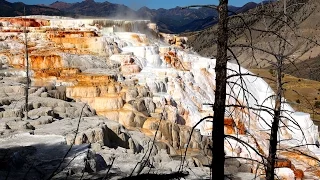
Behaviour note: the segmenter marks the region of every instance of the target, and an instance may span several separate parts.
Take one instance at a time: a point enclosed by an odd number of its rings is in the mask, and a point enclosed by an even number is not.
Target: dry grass
[[[297,111],[306,112],[311,114],[311,118],[319,124],[320,124],[320,108],[315,108],[315,102],[320,100],[320,82],[307,79],[298,78],[287,74],[286,73],[282,81],[287,82],[284,86],[284,95],[287,100],[293,108]],[[250,69],[250,71],[260,76],[270,85],[273,90],[275,90],[276,84],[275,82],[267,79],[266,78],[276,79],[275,78],[268,69]]]

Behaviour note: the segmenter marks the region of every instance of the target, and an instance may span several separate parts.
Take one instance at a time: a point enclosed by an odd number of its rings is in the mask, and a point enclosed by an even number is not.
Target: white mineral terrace
[[[34,16],[27,17],[47,20],[51,23],[39,28],[69,28],[85,30],[91,30],[99,35],[90,39],[83,39],[81,43],[71,39],[65,41],[57,39],[49,40],[39,32],[30,32],[29,39],[38,47],[48,48],[44,45],[53,41],[59,45],[53,46],[50,53],[56,52],[56,47],[60,47],[81,50],[81,53],[70,53],[66,51],[58,51],[54,54],[62,58],[60,63],[51,63],[50,66],[57,68],[65,67],[72,68],[78,68],[83,72],[118,76],[117,81],[121,83],[129,79],[133,80],[138,84],[147,88],[152,94],[152,101],[157,107],[163,107],[166,103],[171,102],[167,115],[168,119],[172,122],[186,125],[192,127],[202,118],[213,114],[212,109],[208,104],[213,104],[215,96],[215,74],[214,69],[216,60],[202,57],[191,51],[181,48],[185,39],[175,37],[176,45],[170,45],[149,34],[143,34],[143,32],[123,32],[125,28],[120,32],[109,31],[105,29],[116,26],[123,27],[127,24],[131,24],[134,31],[136,25],[143,23],[153,30],[156,30],[156,25],[146,21],[123,21],[99,19],[72,19],[60,17]],[[268,152],[268,141],[275,99],[269,97],[275,94],[268,84],[263,79],[253,76],[245,75],[241,76],[234,76],[228,79],[227,92],[227,104],[243,105],[250,108],[227,108],[226,117],[232,117],[236,123],[244,124],[245,134],[238,134],[239,138],[250,144],[258,144],[263,152]],[[313,122],[308,113],[297,112],[288,104],[284,103],[282,107],[283,111],[281,126],[291,127],[290,130],[281,127],[280,133],[281,147],[285,148],[303,144],[313,144],[318,143],[319,139],[318,127]],[[67,95],[80,101],[87,102],[102,116],[108,111],[107,118],[116,117],[120,119],[119,115],[110,115],[110,111],[125,107],[122,101],[111,100],[105,101],[101,98],[94,98],[88,87],[86,93],[67,88]],[[243,156],[260,160],[260,157],[251,150],[247,151],[244,146],[231,140],[225,143],[226,155],[236,155],[230,145],[241,148]],[[23,49],[22,43],[9,38],[7,33],[1,32],[0,35],[5,41],[0,42],[1,46],[13,53],[19,49]],[[4,53],[0,55],[0,64],[19,64],[22,58],[18,55],[11,57]],[[228,75],[239,73],[247,74],[251,72],[233,63],[228,63]],[[71,86],[76,85],[76,81],[69,81],[52,77],[44,80],[57,85],[64,85]],[[210,135],[212,128],[210,122],[203,122],[197,126],[202,135]],[[320,157],[320,151],[315,145],[309,145],[309,150]],[[37,67],[42,67],[53,61],[44,58]],[[19,39],[24,39],[22,34],[16,33]],[[113,69],[107,68],[111,64],[116,65]],[[279,170],[279,174],[286,173],[285,170]],[[121,71],[122,77],[118,74],[117,68]],[[108,105],[109,109],[103,109]],[[100,24],[104,28],[99,28]],[[260,108],[264,110],[256,110]]]

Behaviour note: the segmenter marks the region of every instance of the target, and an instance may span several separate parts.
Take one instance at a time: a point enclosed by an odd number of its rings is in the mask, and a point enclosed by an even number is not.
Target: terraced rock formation
[[[8,176],[10,180],[24,177],[45,178],[53,176],[57,178],[78,178],[82,176],[89,179],[105,177],[116,179],[133,174],[146,173],[167,174],[178,171],[180,167],[189,172],[188,179],[204,179],[210,176],[210,164],[212,155],[210,149],[210,135],[212,128],[210,121],[201,123],[192,132],[192,128],[201,118],[212,115],[212,108],[203,104],[213,103],[215,86],[215,60],[195,55],[185,44],[186,39],[157,34],[157,26],[147,21],[115,21],[99,19],[72,19],[61,17],[31,16],[26,19],[16,18],[4,18],[0,20],[4,26],[0,30],[0,73],[1,77],[0,102],[1,133],[0,140],[0,155],[6,158],[1,159],[0,177]],[[272,121],[272,116],[264,111],[238,107],[229,107],[225,119],[225,134],[237,136],[259,151],[251,150],[233,140],[225,141],[226,156],[251,157],[258,161],[262,161],[260,154],[266,155],[268,147],[268,122]],[[284,178],[317,178],[319,169],[316,165],[319,151],[315,146],[299,147],[295,152],[280,151],[277,175]],[[247,76],[243,79],[247,86],[244,92],[237,83],[241,80],[235,77],[229,79],[236,84],[228,89],[227,104],[273,107],[274,100],[265,98],[274,93],[265,81],[260,78]],[[296,112],[286,103],[283,108],[291,113],[282,115],[296,119],[302,131],[294,129],[290,130],[282,128],[280,139],[287,139],[279,146],[286,150],[301,143],[315,144],[318,140],[318,131],[308,114]],[[257,174],[263,174],[264,170],[250,160],[227,159],[225,165],[226,173],[236,178],[251,179]],[[29,90],[28,121],[23,120],[25,113],[24,88],[26,81],[24,49],[24,35],[21,20],[28,22],[27,32],[29,57],[31,72],[31,86]],[[238,71],[251,73],[245,69],[230,63],[228,73],[232,74]],[[284,125],[291,127],[298,126],[292,122],[283,120]],[[187,156],[184,162],[181,157],[185,152]],[[299,152],[307,153],[308,157],[302,156]]]

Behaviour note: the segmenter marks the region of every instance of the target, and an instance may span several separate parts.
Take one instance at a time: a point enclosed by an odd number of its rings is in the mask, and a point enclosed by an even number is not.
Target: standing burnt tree
[[[214,114],[213,118],[212,137],[213,144],[212,153],[212,179],[216,178],[217,179],[224,179],[224,160],[225,156],[224,151],[224,124],[225,108],[226,94],[227,72],[227,64],[228,58],[227,60],[228,38],[228,0],[220,0],[219,6],[217,8],[219,15],[218,29],[217,36],[217,51],[215,73],[216,71],[216,83],[215,100],[213,108]]]
[[[29,92],[28,93],[30,84],[29,71],[29,67],[28,50],[28,41],[27,36],[26,21],[26,17],[24,17],[24,29],[25,43],[24,41],[25,45],[25,52],[26,68],[26,79],[25,94],[26,98],[25,96],[25,119],[27,122],[28,118],[28,108]],[[24,9],[24,16],[26,15],[25,10],[25,6]]]

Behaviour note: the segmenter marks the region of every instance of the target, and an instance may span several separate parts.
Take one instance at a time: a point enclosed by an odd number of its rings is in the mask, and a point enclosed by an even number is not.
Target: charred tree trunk
[[[275,56],[275,57],[277,61],[276,66],[276,70],[277,80],[276,78],[277,87],[276,91],[277,91],[275,102],[274,112],[274,116],[271,128],[271,131],[269,143],[269,154],[267,160],[266,175],[266,179],[269,180],[274,180],[275,172],[275,165],[277,149],[278,141],[278,136],[279,124],[281,120],[281,111],[282,91],[282,75],[283,61],[283,57]],[[287,17],[287,4],[286,0],[284,0],[283,4],[284,12],[284,17],[285,27],[285,31],[286,33]],[[282,48],[285,49],[286,42],[284,42]]]
[[[225,158],[224,149],[224,119],[225,111],[226,91],[227,69],[227,57],[228,35],[228,0],[221,0],[218,7],[219,19],[217,37],[217,55],[215,71],[216,75],[216,81],[215,102],[213,108],[214,113],[212,133],[213,146],[212,153],[212,179],[224,179],[224,162]]]
[[[268,180],[274,180],[274,175],[276,155],[277,151],[278,139],[278,132],[281,115],[281,109],[282,89],[282,60],[281,58],[277,58],[277,71],[276,69],[277,75],[277,92],[276,96],[274,112],[274,116],[271,129],[271,133],[269,143],[269,154],[267,159],[266,178]]]
[[[29,99],[28,94],[29,96],[28,92],[30,84],[29,83],[29,68],[28,51],[28,42],[27,38],[26,21],[26,17],[23,18],[25,18],[24,21],[24,28],[25,44],[25,51],[26,67],[26,77],[27,81],[26,79],[25,93],[26,97],[25,98],[25,120],[28,120],[28,97]],[[25,10],[25,6],[24,9],[24,16],[26,15]]]

